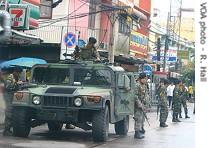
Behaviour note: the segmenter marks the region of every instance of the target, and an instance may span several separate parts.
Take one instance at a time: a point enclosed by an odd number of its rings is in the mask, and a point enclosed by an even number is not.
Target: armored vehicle
[[[84,62],[82,63],[73,63],[63,64],[57,63],[52,64],[36,65],[32,68],[32,73],[29,85],[14,94],[13,103],[13,131],[15,136],[22,137],[26,137],[29,135],[31,128],[47,123],[50,132],[57,132],[63,129],[62,128],[63,124],[72,124],[85,130],[92,130],[93,141],[106,141],[108,137],[109,127],[109,123],[114,124],[115,128],[116,134],[121,135],[126,135],[129,127],[129,115],[133,114],[134,110],[134,98],[135,80],[133,74],[125,72],[122,67],[102,64],[97,64],[89,62]]]

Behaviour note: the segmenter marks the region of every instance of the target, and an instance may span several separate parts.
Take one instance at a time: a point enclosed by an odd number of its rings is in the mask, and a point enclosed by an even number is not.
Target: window
[[[66,85],[70,83],[70,78],[69,69],[67,68],[52,68],[40,67],[36,67],[38,68],[34,69],[32,81],[32,83],[45,84],[49,84],[53,85],[60,84],[66,84]]]
[[[129,24],[128,26],[126,16],[122,15],[119,15],[119,33],[121,33],[125,34],[129,33]]]
[[[52,1],[46,0],[41,0],[40,9],[40,19],[51,19],[52,17],[52,6],[51,8],[52,4]]]
[[[75,69],[74,72],[74,82],[80,82],[84,85],[89,85],[106,86],[110,86],[111,84],[111,75],[110,71],[106,70],[102,70],[88,69]]]
[[[88,23],[90,24],[88,24],[89,28],[93,29],[94,27],[95,29],[95,24],[96,14],[93,14],[89,15],[89,19]],[[94,3],[94,0],[90,0],[89,11],[89,13],[93,13],[96,12],[96,3]]]

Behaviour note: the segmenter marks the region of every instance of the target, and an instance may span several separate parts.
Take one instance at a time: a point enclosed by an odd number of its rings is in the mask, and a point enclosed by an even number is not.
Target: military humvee
[[[133,114],[134,110],[134,98],[135,80],[133,74],[125,72],[123,68],[118,66],[113,66],[102,64],[97,64],[89,62],[83,63],[54,64],[36,65],[32,68],[32,74],[29,85],[22,90],[15,92],[13,100],[13,128],[14,136],[22,137],[26,137],[29,135],[31,128],[47,123],[49,131],[57,132],[62,129],[63,124],[69,123],[85,130],[92,130],[93,140],[96,141],[106,141],[108,137],[109,127],[109,123],[115,124],[115,130],[117,135],[126,135],[129,127],[129,115]]]

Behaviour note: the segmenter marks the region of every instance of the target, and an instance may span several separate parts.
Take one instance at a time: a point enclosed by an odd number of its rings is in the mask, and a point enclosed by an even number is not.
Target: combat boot
[[[173,117],[172,122],[178,122],[175,120],[177,119]]]
[[[180,113],[179,118],[182,118],[182,115]]]
[[[145,130],[143,126],[140,131],[141,133],[145,134]]]
[[[139,139],[143,139],[144,138],[144,134],[143,134],[139,131],[135,131],[135,133],[134,138]]]
[[[185,117],[186,118],[190,118],[187,114]]]
[[[177,117],[176,122],[181,122]]]
[[[168,125],[164,123],[160,123],[160,127],[168,127]]]

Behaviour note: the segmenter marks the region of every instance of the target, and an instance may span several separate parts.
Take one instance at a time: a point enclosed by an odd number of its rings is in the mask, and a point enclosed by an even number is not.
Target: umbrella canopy
[[[12,67],[17,66],[23,67],[30,68],[34,65],[37,64],[46,64],[47,62],[45,60],[36,58],[20,57],[22,58],[19,58],[7,61],[1,63],[0,66],[1,69],[8,68]]]

